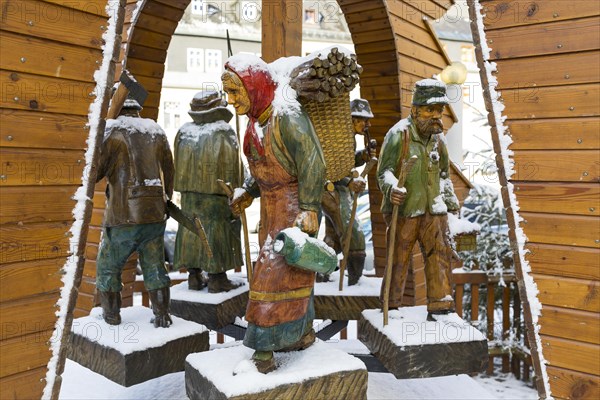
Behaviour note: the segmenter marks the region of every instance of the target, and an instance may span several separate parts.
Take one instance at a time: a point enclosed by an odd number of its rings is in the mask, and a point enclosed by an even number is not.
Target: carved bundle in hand
[[[334,98],[343,93],[350,92],[359,82],[359,76],[362,72],[363,68],[357,63],[355,54],[344,54],[335,47],[330,50],[328,55],[321,55],[298,66],[292,71],[290,85],[296,91],[301,102],[310,101],[322,102],[330,98]]]

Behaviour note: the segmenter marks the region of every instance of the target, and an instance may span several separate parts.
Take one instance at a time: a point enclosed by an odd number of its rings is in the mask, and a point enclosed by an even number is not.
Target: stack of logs
[[[342,93],[351,91],[359,82],[359,76],[364,69],[357,63],[355,54],[346,55],[335,47],[330,50],[326,58],[321,58],[321,55],[300,65],[293,70],[291,74],[290,86],[296,91],[300,100],[322,102],[329,98],[334,98]]]

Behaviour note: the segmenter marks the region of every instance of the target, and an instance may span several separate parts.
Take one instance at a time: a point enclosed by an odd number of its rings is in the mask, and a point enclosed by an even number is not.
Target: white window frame
[[[187,71],[192,72],[204,72],[205,68],[205,52],[203,48],[187,48]]]
[[[210,72],[221,72],[222,68],[222,50],[218,49],[206,49],[204,58],[205,62],[205,72],[209,73]]]

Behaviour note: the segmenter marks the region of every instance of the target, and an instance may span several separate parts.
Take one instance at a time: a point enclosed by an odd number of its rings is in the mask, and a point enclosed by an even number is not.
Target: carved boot
[[[229,280],[226,273],[222,272],[223,273],[209,274],[208,285],[208,293],[216,293],[227,292],[242,285],[234,283]]]
[[[99,291],[100,302],[103,312],[103,317],[106,323],[112,325],[119,325],[121,322],[120,310],[121,306],[121,292],[110,292]]]
[[[197,291],[201,290],[207,286],[207,283],[202,273],[202,270],[198,268],[189,268],[188,271],[189,276],[188,277],[188,289],[191,290],[197,290]]]
[[[366,253],[363,251],[350,251],[348,259],[348,286],[351,286],[357,284],[363,272],[366,257]]]
[[[155,290],[148,291],[150,299],[154,316],[151,320],[155,327],[168,327],[172,324],[172,320],[169,314],[170,298],[170,288],[168,287]]]
[[[329,282],[330,280],[330,275],[328,274],[320,273],[316,273],[316,282],[320,283],[323,282]]]
[[[273,355],[273,351],[255,351],[252,357],[254,363],[260,373],[266,374],[275,370],[276,368],[276,364]]]
[[[441,310],[429,311],[427,315],[427,321],[436,322],[437,320],[437,316],[443,315],[447,315],[451,313],[456,312],[452,309],[447,309],[449,310]]]

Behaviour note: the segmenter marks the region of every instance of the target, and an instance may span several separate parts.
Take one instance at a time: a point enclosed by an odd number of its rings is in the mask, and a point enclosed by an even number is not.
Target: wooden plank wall
[[[527,2],[492,0],[481,2],[486,15],[484,21],[488,46],[492,48],[491,59],[497,63],[498,87],[505,105],[506,124],[514,141],[511,148],[514,152],[515,172],[512,181],[524,221],[522,226],[528,238],[529,261],[543,307],[540,320],[543,354],[548,363],[547,369],[554,398],[577,399],[600,397],[600,184],[599,160],[600,140],[600,98],[599,94],[600,70],[600,11],[596,2],[554,0]]]
[[[149,93],[148,98],[141,113],[142,117],[157,120],[160,95],[167,51],[171,38],[190,0],[145,0],[142,4],[134,22],[133,15],[137,5],[137,0],[127,0],[125,22],[123,30],[123,47],[125,51],[121,52],[120,59],[125,66],[146,89]],[[101,227],[105,203],[105,182],[101,181],[97,185],[94,200],[94,210],[86,250],[86,264],[84,270],[84,275],[75,313],[76,317],[89,314],[90,309],[100,304],[95,290],[96,258],[101,237]],[[122,277],[123,285],[122,297],[123,307],[132,305],[133,299],[133,290],[136,274],[137,257],[134,253],[124,268]],[[120,64],[115,74],[116,80],[120,76],[122,69]]]
[[[338,0],[348,24],[359,62],[365,68],[361,78],[361,96],[369,101],[376,118],[372,120],[371,134],[380,147],[387,132],[396,122],[409,116],[414,82],[440,73],[447,63],[442,51],[428,27],[424,19],[435,20],[444,16],[451,2],[446,2],[426,0],[417,2],[395,0],[379,1]],[[379,209],[381,202],[381,193],[377,188],[375,173],[369,175],[371,215],[376,272],[381,277],[386,264],[386,227]],[[408,279],[404,301],[405,305],[425,304],[426,300],[424,265],[417,245]],[[444,127],[449,128],[453,122],[449,113],[444,116]],[[461,181],[453,169],[453,180],[457,182]]]
[[[60,271],[70,253],[68,232],[73,222],[72,210],[75,203],[71,198],[81,182],[88,131],[86,127],[88,110],[95,85],[93,74],[102,60],[102,36],[107,25],[104,0],[77,2],[65,0],[30,1],[3,0],[0,9],[0,29],[2,36],[2,56],[0,60],[1,97],[0,104],[0,156],[1,160],[0,187],[0,237],[1,245],[0,268],[0,315],[2,330],[0,341],[0,399],[39,398],[45,385],[46,366],[50,357],[49,344],[56,320],[55,307],[62,284]]]

